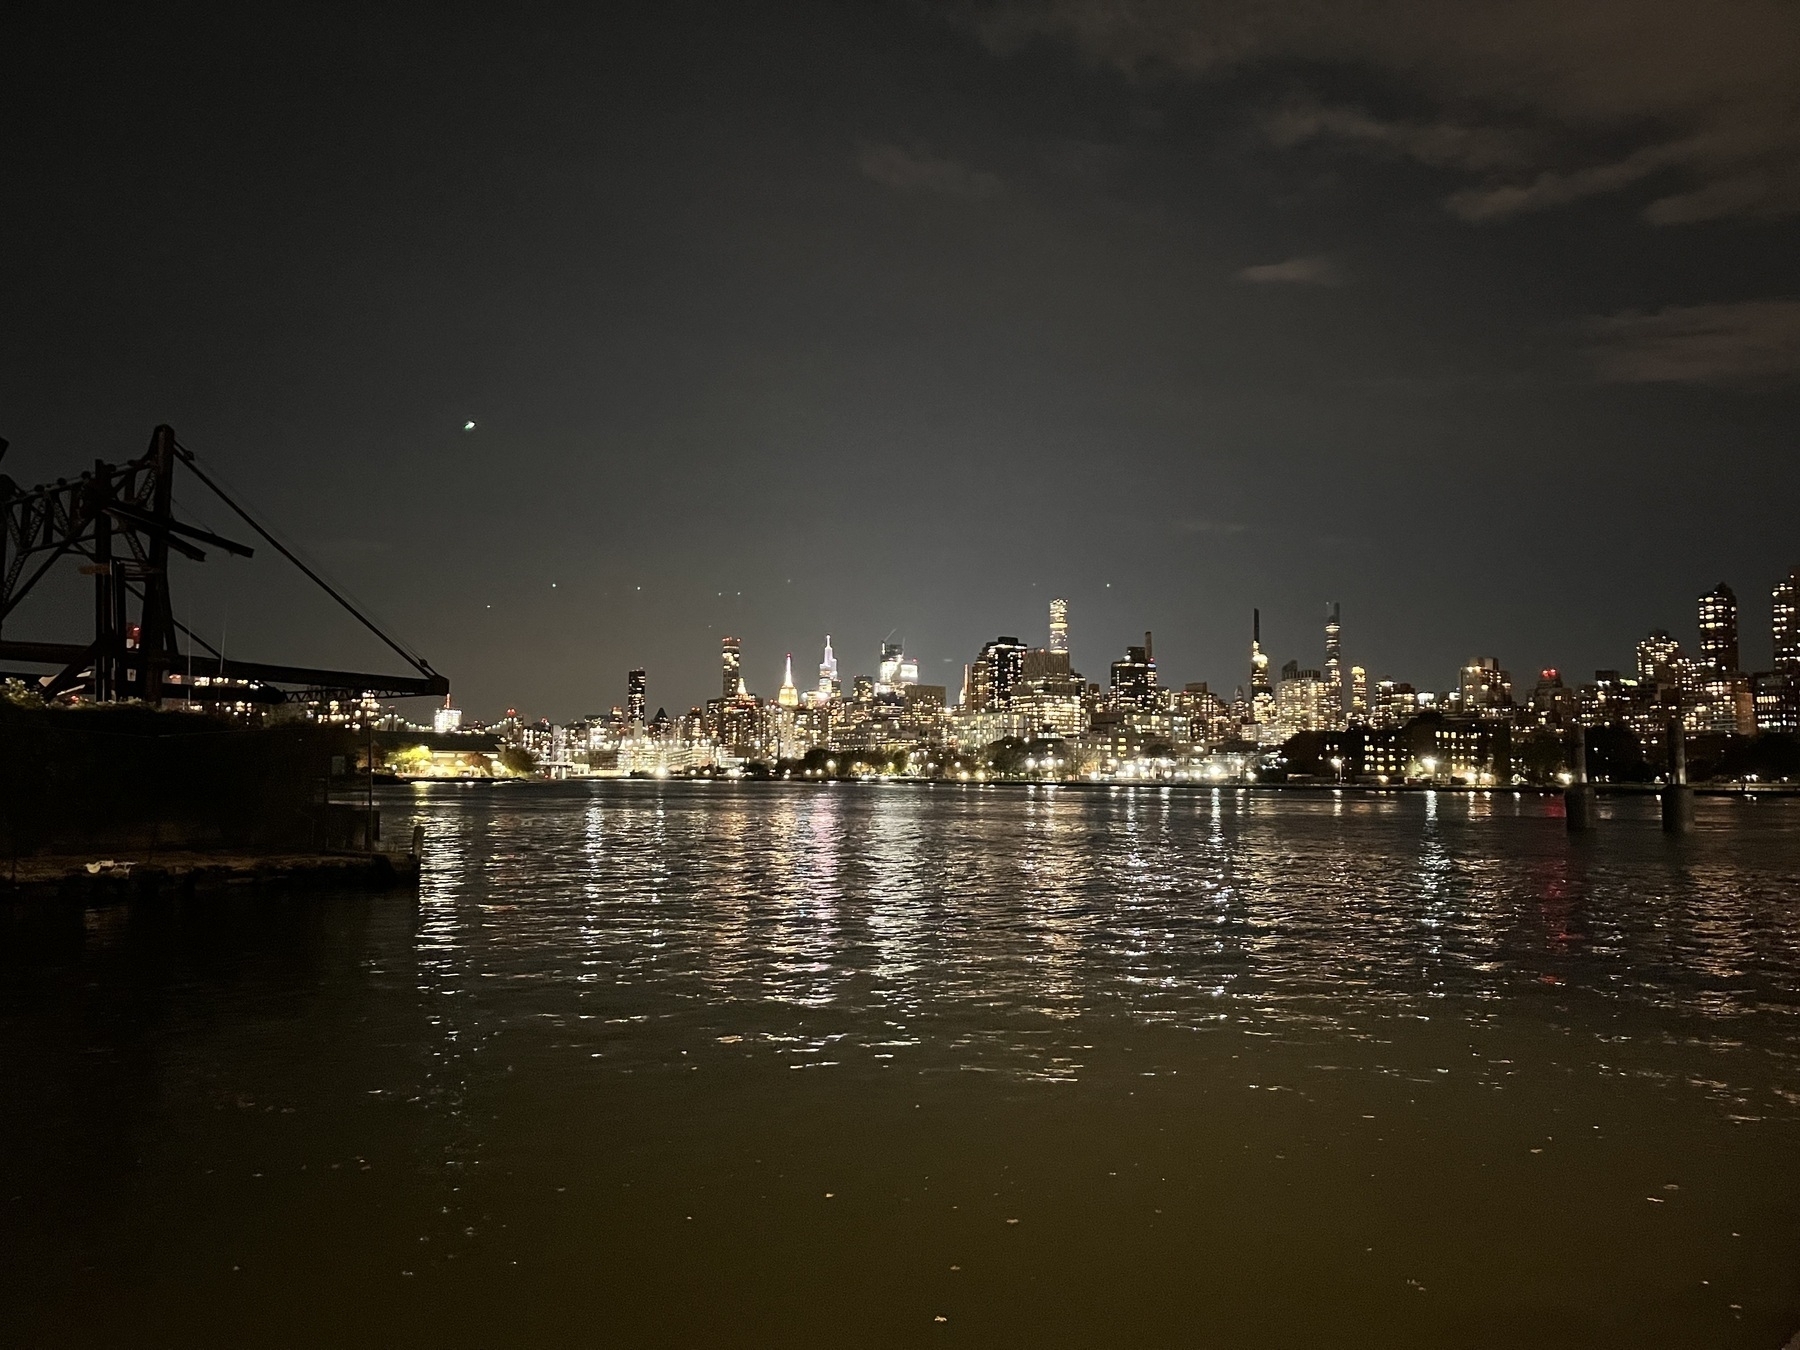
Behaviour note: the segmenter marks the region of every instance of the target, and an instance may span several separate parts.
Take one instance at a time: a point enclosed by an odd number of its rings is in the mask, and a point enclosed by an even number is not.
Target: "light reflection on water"
[[[1599,834],[1572,841],[1539,799],[1508,794],[1272,795],[1232,789],[617,784],[417,789],[384,802],[398,835],[416,814],[429,857],[418,897],[322,900],[297,934],[252,915],[220,946],[203,917],[160,937],[91,941],[71,965],[13,967],[3,1025],[11,1075],[39,1105],[9,1117],[9,1185],[52,1201],[117,1141],[90,1139],[86,1104],[115,1095],[130,1104],[132,1183],[68,1206],[67,1230],[7,1235],[98,1251],[90,1267],[115,1274],[106,1297],[37,1257],[41,1343],[108,1343],[111,1329],[200,1303],[223,1334],[297,1280],[333,1288],[337,1301],[262,1335],[301,1344],[342,1335],[352,1309],[400,1343],[491,1344],[604,1323],[627,1344],[905,1343],[960,1333],[974,1344],[1779,1345],[1800,1323],[1800,901],[1800,805],[1703,800],[1697,835],[1664,839],[1651,802],[1608,801]],[[142,1076],[117,1078],[122,1046],[152,1047]],[[154,1000],[108,1003],[124,969]],[[218,1103],[286,1101],[289,1119]]]

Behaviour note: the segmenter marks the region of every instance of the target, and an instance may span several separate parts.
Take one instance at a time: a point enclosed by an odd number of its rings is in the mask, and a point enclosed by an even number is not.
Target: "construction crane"
[[[120,465],[99,461],[79,478],[23,489],[0,474],[0,661],[56,668],[49,674],[0,671],[0,675],[24,679],[48,698],[75,694],[96,702],[139,700],[157,706],[170,697],[190,702],[272,703],[347,694],[384,698],[449,695],[449,680],[385,632],[260,524],[205,472],[167,424],[156,427],[145,455]],[[174,479],[178,466],[209,490],[259,536],[399,656],[416,673],[396,676],[229,659],[175,617],[168,571],[171,552],[201,563],[208,547],[248,559],[253,547],[176,519],[172,510]],[[93,641],[87,645],[11,639],[4,628],[11,614],[58,562],[73,556],[87,560],[79,570],[94,579]],[[129,622],[135,604],[139,621]]]

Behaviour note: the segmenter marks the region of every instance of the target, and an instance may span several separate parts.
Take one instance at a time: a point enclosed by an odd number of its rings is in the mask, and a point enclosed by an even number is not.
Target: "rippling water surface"
[[[419,896],[237,897],[166,912],[96,911],[61,929],[13,932],[1,967],[0,1316],[23,1344],[868,1345],[1317,1347],[1782,1346],[1800,1315],[1800,804],[1702,800],[1698,834],[1666,840],[1649,801],[1612,803],[1596,837],[1572,841],[1537,797],[1255,795],[1230,791],[614,783],[407,790],[385,801],[389,831],[424,823],[429,863]]]

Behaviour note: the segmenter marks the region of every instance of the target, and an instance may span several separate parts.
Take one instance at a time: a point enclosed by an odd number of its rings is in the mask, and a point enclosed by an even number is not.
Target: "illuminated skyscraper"
[[[906,656],[902,644],[883,641],[875,688],[876,695],[886,696],[899,694],[906,687],[918,684],[919,678],[917,660]]]
[[[1785,673],[1800,673],[1800,566],[1796,568],[1773,589],[1772,627],[1774,654],[1774,670]]]
[[[787,709],[799,706],[799,695],[793,681],[792,662],[792,654],[787,653],[783,682],[778,692],[777,699],[778,705]]]
[[[1055,598],[1050,601],[1049,637],[1048,648],[1050,652],[1067,654],[1069,650],[1068,627],[1068,604],[1065,599]]]
[[[1340,729],[1344,724],[1344,693],[1341,660],[1341,635],[1340,610],[1337,602],[1330,602],[1325,637],[1324,697],[1326,701],[1327,729]]]
[[[1110,670],[1110,696],[1113,707],[1154,711],[1158,702],[1157,682],[1151,634],[1146,632],[1144,646],[1128,646],[1126,659],[1112,663]]]
[[[733,636],[727,636],[722,639],[722,675],[721,696],[728,701],[737,698],[742,687],[741,670],[741,645],[739,639]]]
[[[1351,671],[1350,698],[1350,724],[1357,726],[1368,726],[1370,717],[1369,693],[1367,673],[1362,666],[1352,666]]]
[[[1251,657],[1250,699],[1252,718],[1258,724],[1272,723],[1274,710],[1274,696],[1268,672],[1269,658],[1260,647],[1260,609],[1253,609],[1253,635]]]
[[[443,705],[433,711],[433,732],[440,734],[457,732],[461,726],[462,712],[452,706],[450,695],[446,694]]]
[[[647,678],[645,669],[640,668],[628,671],[627,721],[632,728],[642,728],[645,722]]]
[[[819,670],[819,682],[817,692],[817,701],[823,703],[835,702],[841,695],[841,685],[838,672],[838,667],[832,648],[830,635],[826,634],[822,661]]]
[[[1739,671],[1738,608],[1735,594],[1728,585],[1722,583],[1699,599],[1700,658],[1704,666],[1713,674],[1728,674]]]
[[[1637,673],[1640,682],[1649,687],[1666,686],[1672,689],[1679,684],[1680,644],[1665,630],[1653,631],[1636,646]]]
[[[1022,675],[1025,646],[1017,637],[1001,636],[985,644],[968,673],[965,682],[965,701],[977,710],[993,710],[1007,707],[1011,704],[1013,692]]]
[[[1459,701],[1463,712],[1482,716],[1505,717],[1515,704],[1509,672],[1499,667],[1496,657],[1470,657],[1461,670],[1459,684]]]

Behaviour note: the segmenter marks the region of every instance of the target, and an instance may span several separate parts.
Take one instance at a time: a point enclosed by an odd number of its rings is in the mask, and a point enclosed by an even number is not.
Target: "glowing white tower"
[[[1068,639],[1068,602],[1062,598],[1055,598],[1050,601],[1049,640],[1049,652],[1067,654],[1069,650]]]
[[[838,667],[832,647],[829,633],[825,641],[823,656],[819,669],[819,679],[817,698],[820,703],[834,702],[841,694],[841,685],[838,672]]]

